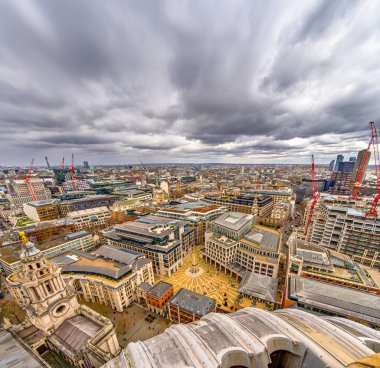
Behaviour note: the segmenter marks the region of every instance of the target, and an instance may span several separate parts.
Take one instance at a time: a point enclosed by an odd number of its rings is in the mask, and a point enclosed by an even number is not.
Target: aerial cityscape
[[[0,368],[380,368],[380,86],[380,63],[380,2],[368,0],[258,1],[200,1],[0,0]]]

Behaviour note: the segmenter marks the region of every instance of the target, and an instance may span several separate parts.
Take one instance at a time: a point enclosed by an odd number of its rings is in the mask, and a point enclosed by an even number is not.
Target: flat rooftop
[[[206,296],[197,293],[183,288],[182,288],[170,299],[170,304],[174,305],[179,308],[195,314],[198,316],[203,316],[210,312],[213,307],[215,303],[215,300]]]
[[[318,281],[293,275],[290,275],[289,292],[291,298],[297,300],[301,303],[332,312],[347,317],[357,318],[380,326],[380,296],[357,290]]]
[[[34,201],[26,203],[26,205],[27,205],[38,208],[38,207],[42,207],[55,204],[57,201],[57,199],[48,199],[50,200],[46,200]]]
[[[72,233],[68,233],[54,236],[49,239],[41,244],[36,245],[40,251],[45,251],[52,248],[66,243],[89,235],[90,234],[83,230],[78,232]],[[22,249],[22,245],[21,241],[17,243],[13,243],[9,245],[0,247],[0,259],[8,263],[12,263],[16,262],[20,260],[20,256]]]
[[[249,244],[254,246],[254,247],[273,252],[278,252],[280,245],[279,239],[280,237],[279,233],[274,230],[260,226],[256,225],[251,232],[246,235],[241,241],[241,242]]]
[[[252,220],[254,217],[253,215],[237,212],[228,212],[219,216],[215,221],[214,219],[214,224],[228,228],[232,230],[237,231],[239,230]]]
[[[158,212],[169,212],[186,214],[187,213],[199,213],[204,214],[217,210],[221,208],[221,206],[215,205],[210,205],[209,203],[201,201],[199,201],[195,202],[183,203],[168,207],[161,210]]]

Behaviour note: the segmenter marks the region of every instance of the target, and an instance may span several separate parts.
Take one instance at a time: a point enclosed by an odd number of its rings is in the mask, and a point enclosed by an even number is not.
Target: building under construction
[[[349,255],[351,259],[355,260],[363,264],[380,269],[380,215],[375,219],[372,217],[366,217],[366,213],[371,203],[367,203],[363,200],[351,200],[347,198],[325,194],[321,196],[314,210],[313,218],[307,234],[307,240],[315,244]],[[311,202],[306,209],[305,218],[308,218],[308,213],[311,207]]]
[[[380,268],[380,218],[377,208],[380,197],[380,161],[377,129],[374,122],[370,122],[371,138],[367,148],[359,153],[354,170],[356,176],[351,195],[347,196],[321,195],[315,191],[315,181],[314,156],[312,160],[312,197],[307,206],[304,219],[304,234],[307,240],[313,243],[348,255],[352,258],[371,267]],[[369,162],[371,149],[373,149],[375,163],[377,194],[371,198],[361,198],[359,189]]]
[[[50,191],[46,189],[44,185],[42,180],[38,178],[30,178],[27,183],[23,180],[14,180],[7,183],[7,187],[8,193],[6,196],[9,201],[12,205],[20,206],[26,203],[37,200],[42,201],[50,199],[51,195]]]

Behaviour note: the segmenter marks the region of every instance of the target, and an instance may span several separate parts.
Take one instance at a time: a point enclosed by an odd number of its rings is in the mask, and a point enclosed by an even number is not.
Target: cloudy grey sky
[[[380,1],[334,0],[283,1],[255,0],[240,1],[202,0],[185,1],[103,0],[1,0],[0,8],[0,165],[25,164],[34,156],[38,164],[44,164],[45,154],[56,165],[64,154],[67,160],[73,151],[78,162],[85,160],[95,163],[180,162],[229,162],[234,163],[309,162],[311,153],[315,154],[318,162],[328,162],[338,153],[350,154],[367,146],[369,138],[368,121],[377,119],[380,123]]]

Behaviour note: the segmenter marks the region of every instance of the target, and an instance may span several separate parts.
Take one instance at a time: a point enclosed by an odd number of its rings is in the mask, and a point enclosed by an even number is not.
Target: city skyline
[[[51,165],[58,165],[63,155],[67,157],[74,151],[78,164],[85,160],[93,164],[184,163],[213,163],[240,164],[283,163],[309,164],[312,152],[317,164],[327,164],[339,154],[349,157],[367,147],[369,139],[368,121],[380,120],[377,104],[380,89],[373,81],[380,75],[380,68],[375,61],[380,44],[380,3],[361,1],[266,2],[211,2],[97,2],[5,1],[0,4],[0,121],[2,142],[0,150],[0,166],[27,165],[34,156],[36,166],[45,164],[44,157],[48,155]]]

